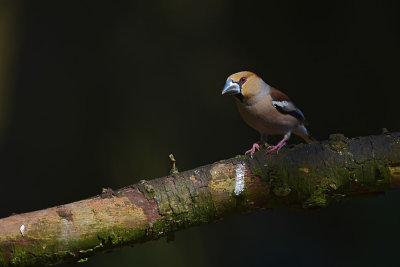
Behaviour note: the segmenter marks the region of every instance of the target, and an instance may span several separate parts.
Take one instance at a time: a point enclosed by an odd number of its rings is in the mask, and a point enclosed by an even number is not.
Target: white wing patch
[[[283,108],[288,106],[291,104],[287,101],[272,101],[272,102],[274,106],[278,106]]]

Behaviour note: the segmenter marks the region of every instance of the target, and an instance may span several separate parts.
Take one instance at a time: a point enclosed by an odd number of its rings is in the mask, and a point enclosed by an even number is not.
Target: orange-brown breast
[[[244,120],[248,125],[256,130],[262,134],[284,134],[296,127],[300,123],[297,119],[290,115],[280,113],[272,104],[272,99],[270,94],[267,94],[263,99],[254,104],[250,105],[243,104],[237,101],[238,108],[241,115]]]

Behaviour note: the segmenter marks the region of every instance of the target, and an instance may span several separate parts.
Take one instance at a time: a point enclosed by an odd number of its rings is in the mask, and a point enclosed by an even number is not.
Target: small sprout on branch
[[[170,153],[169,157],[171,161],[172,167],[170,171],[170,173],[171,175],[176,174],[180,173],[179,172],[177,167],[176,166],[176,161],[172,153],[171,155]]]

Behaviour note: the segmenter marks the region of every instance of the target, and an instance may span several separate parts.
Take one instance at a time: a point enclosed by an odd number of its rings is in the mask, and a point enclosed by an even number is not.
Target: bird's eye
[[[243,84],[247,81],[247,78],[245,77],[241,77],[239,81],[242,85]]]

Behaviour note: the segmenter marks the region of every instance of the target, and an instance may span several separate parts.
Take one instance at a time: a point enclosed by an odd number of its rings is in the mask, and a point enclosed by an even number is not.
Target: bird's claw
[[[272,153],[276,151],[276,154],[278,154],[282,147],[286,145],[286,142],[281,142],[283,143],[278,143],[278,144],[274,146],[270,146],[268,147],[266,152],[268,153]]]
[[[245,153],[245,155],[250,154],[250,157],[253,158],[253,156],[257,149],[258,151],[259,149],[259,145],[258,143],[254,143],[251,149],[247,150]]]

